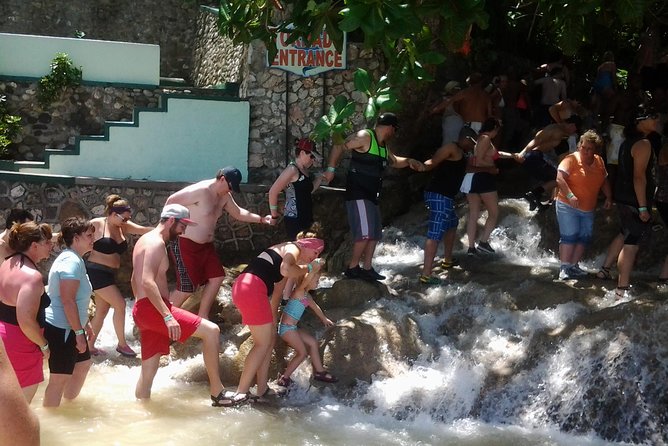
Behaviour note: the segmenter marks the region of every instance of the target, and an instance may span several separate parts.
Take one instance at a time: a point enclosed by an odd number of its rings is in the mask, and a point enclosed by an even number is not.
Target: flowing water
[[[183,379],[183,371],[201,364],[201,355],[186,359],[172,359],[158,371],[150,403],[137,402],[132,395],[139,371],[138,361],[96,360],[79,399],[54,410],[42,409],[43,384],[32,404],[41,420],[42,445],[202,445],[206,444],[367,445],[555,445],[664,444],[668,436],[666,424],[668,358],[665,347],[667,310],[634,313],[627,320],[618,316],[611,322],[586,322],[594,308],[612,312],[617,303],[604,288],[592,287],[588,300],[569,299],[541,308],[517,308],[509,303],[509,294],[526,292],[535,285],[530,273],[557,267],[554,257],[538,248],[539,228],[515,212],[502,219],[492,242],[505,252],[489,264],[501,268],[520,268],[526,276],[506,282],[514,289],[477,281],[451,279],[447,284],[372,302],[360,317],[375,325],[383,323],[380,310],[389,310],[398,317],[410,317],[418,324],[421,335],[421,353],[412,359],[397,358],[386,348],[380,348],[384,370],[367,382],[360,381],[352,393],[343,398],[328,387],[310,386],[305,364],[294,375],[297,385],[288,395],[265,405],[248,405],[235,409],[212,408],[208,400],[208,385]],[[377,256],[377,269],[390,276],[389,285],[409,286],[422,259],[423,228],[401,229],[387,228]],[[109,318],[100,337],[102,347],[113,352],[114,339]],[[139,347],[131,332],[132,322],[129,316],[126,330],[132,346]],[[335,278],[326,278],[320,286],[331,286]]]

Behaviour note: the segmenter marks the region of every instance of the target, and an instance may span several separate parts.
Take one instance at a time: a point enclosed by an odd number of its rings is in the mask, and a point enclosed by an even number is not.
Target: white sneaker
[[[577,277],[571,274],[571,267],[563,267],[561,268],[560,269],[559,276],[559,280],[567,280],[574,279]]]

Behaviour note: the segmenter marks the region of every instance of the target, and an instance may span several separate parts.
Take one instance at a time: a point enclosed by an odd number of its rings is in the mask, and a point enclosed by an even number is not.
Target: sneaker
[[[444,269],[449,269],[451,268],[459,265],[459,261],[457,259],[453,258],[450,260],[444,259],[440,262],[440,266]]]
[[[490,246],[489,242],[478,242],[477,247],[478,250],[483,252],[486,253],[491,254],[495,253],[495,250]]]
[[[570,267],[569,272],[570,275],[576,277],[584,277],[589,276],[588,272],[580,268],[578,264],[577,263]]]
[[[576,279],[577,277],[571,273],[571,268],[573,267],[564,267],[560,268],[559,276],[559,280],[565,280]]]
[[[439,285],[443,282],[439,278],[434,276],[430,276],[420,275],[419,277],[419,281],[421,284],[428,285]]]
[[[468,247],[467,254],[469,256],[474,256],[478,254],[478,252],[476,248],[474,247],[470,247],[469,249]]]
[[[375,281],[381,281],[386,279],[386,276],[384,276],[375,271],[373,267],[369,270],[364,269],[360,269],[360,277],[364,279],[367,279]]]
[[[362,276],[362,269],[358,266],[351,268],[347,268],[343,273],[346,278],[353,279],[361,278]]]

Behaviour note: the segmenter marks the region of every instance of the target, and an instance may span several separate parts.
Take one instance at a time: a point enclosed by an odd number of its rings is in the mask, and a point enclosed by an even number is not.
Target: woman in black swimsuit
[[[94,218],[91,222],[95,229],[95,241],[91,252],[86,262],[87,273],[95,294],[95,314],[91,321],[91,326],[94,333],[88,340],[91,354],[95,355],[103,353],[94,347],[95,341],[110,307],[114,308],[113,322],[118,341],[116,351],[125,356],[132,357],[137,355],[127,343],[125,337],[125,300],[116,284],[116,272],[120,266],[121,256],[128,248],[128,244],[125,234],[132,234],[141,235],[151,230],[151,228],[140,226],[130,221],[131,211],[127,201],[112,193],[105,200],[105,217]]]

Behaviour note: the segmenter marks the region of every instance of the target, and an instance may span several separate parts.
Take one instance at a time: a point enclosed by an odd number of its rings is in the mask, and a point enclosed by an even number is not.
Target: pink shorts
[[[0,336],[3,340],[8,357],[16,374],[19,383],[22,388],[37,384],[44,381],[43,368],[43,355],[38,346],[25,336],[19,326],[0,321]]]
[[[242,315],[242,323],[246,325],[262,325],[273,322],[273,317],[269,298],[266,285],[262,279],[251,273],[243,273],[235,280],[232,290],[232,299]]]
[[[181,236],[175,241],[170,244],[170,250],[174,258],[176,266],[176,289],[183,292],[195,292],[199,286],[204,285],[209,279],[225,276],[225,272],[212,242],[201,244],[193,241],[185,237]]]
[[[163,317],[148,298],[142,298],[137,300],[133,308],[133,318],[139,330],[140,334],[141,353],[142,359],[148,359],[156,355],[168,355],[171,342],[167,328]],[[174,307],[167,299],[163,298],[164,301],[174,318],[180,324],[181,330],[181,336],[177,342],[183,342],[189,338],[197,329],[202,321],[201,317],[180,308]]]

